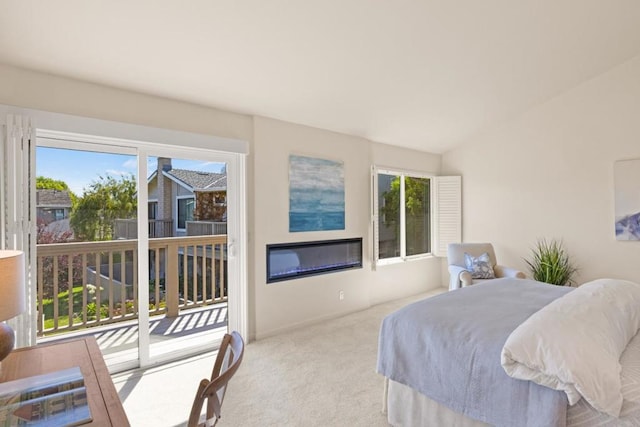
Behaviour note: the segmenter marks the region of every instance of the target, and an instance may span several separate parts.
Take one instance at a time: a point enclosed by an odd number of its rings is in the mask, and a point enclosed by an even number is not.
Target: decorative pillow
[[[619,418],[623,402],[620,357],[640,328],[640,284],[616,279],[598,279],[584,284],[552,302],[532,315],[515,329],[507,339],[501,353],[501,363],[506,373],[513,378],[530,381],[566,393],[570,405],[574,405],[583,397],[594,409]]]
[[[490,258],[488,253],[484,253],[478,257],[474,257],[465,252],[464,255],[465,259],[465,263],[466,269],[470,272],[473,279],[495,279],[495,273],[492,266]]]

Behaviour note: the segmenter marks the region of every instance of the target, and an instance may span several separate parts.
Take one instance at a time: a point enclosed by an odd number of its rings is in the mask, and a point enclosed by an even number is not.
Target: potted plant
[[[561,286],[571,286],[573,283],[573,275],[577,272],[577,268],[571,261],[568,254],[564,248],[562,242],[554,240],[548,242],[544,239],[540,239],[537,243],[536,247],[532,249],[532,260],[524,259],[528,265],[534,279],[538,281]]]

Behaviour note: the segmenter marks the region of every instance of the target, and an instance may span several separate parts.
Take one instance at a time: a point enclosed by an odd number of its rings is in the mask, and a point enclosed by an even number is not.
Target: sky
[[[103,153],[43,147],[36,147],[36,175],[64,181],[75,194],[79,196],[83,194],[83,189],[87,187],[101,176],[109,175],[116,178],[125,175],[137,175],[137,161],[135,156],[127,155]],[[219,163],[200,161],[193,161],[173,158],[172,163],[173,168],[210,172],[221,172],[225,163]],[[157,166],[157,158],[149,157],[147,166],[149,174],[153,173]]]

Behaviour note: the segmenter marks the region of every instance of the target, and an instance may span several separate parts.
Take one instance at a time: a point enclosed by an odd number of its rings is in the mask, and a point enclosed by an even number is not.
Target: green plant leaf
[[[530,260],[525,259],[534,279],[535,280],[555,285],[565,286],[573,284],[573,277],[577,269],[571,260],[561,241],[553,240],[548,242],[544,239],[539,239],[535,248],[532,249],[532,256]]]

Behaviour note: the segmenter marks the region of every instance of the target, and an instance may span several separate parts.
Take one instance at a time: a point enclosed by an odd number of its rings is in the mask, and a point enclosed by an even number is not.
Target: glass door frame
[[[237,331],[246,337],[248,333],[247,247],[246,178],[246,154],[159,143],[151,143],[142,141],[48,130],[36,129],[36,146],[130,155],[137,156],[137,182],[139,203],[137,212],[138,230],[146,230],[148,218],[148,189],[146,184],[148,175],[147,161],[149,157],[187,157],[226,163],[227,177],[227,218],[231,219],[227,226],[228,268],[228,329]],[[159,357],[151,358],[149,347],[149,303],[148,286],[138,286],[138,361],[119,365],[113,370],[122,370],[138,367],[146,367],[188,356],[196,352],[212,348],[216,343],[208,343]],[[138,265],[146,267],[138,269],[138,283],[148,283],[149,277],[148,265],[149,261],[149,238],[146,233],[138,234]],[[154,128],[155,133],[163,130]],[[35,212],[35,205],[31,209]]]
[[[245,155],[239,154],[174,146],[146,145],[140,147],[138,153],[138,175],[149,176],[147,168],[149,157],[185,158],[226,163],[227,185],[227,243],[228,299],[227,303],[228,315],[228,330],[235,330],[247,337],[247,279],[246,270],[247,266],[246,223]],[[139,313],[139,352],[140,366],[145,367],[189,356],[195,353],[211,349],[213,343],[209,342],[182,350],[174,350],[171,354],[151,357],[149,337],[149,309]],[[138,230],[146,230],[148,218],[148,203],[138,203]],[[149,238],[139,239],[139,265],[148,265]],[[138,283],[148,283],[149,277],[148,269],[138,268]],[[139,299],[145,301],[148,309],[148,287],[139,287]],[[139,185],[139,197],[148,200],[148,189],[146,185]]]

